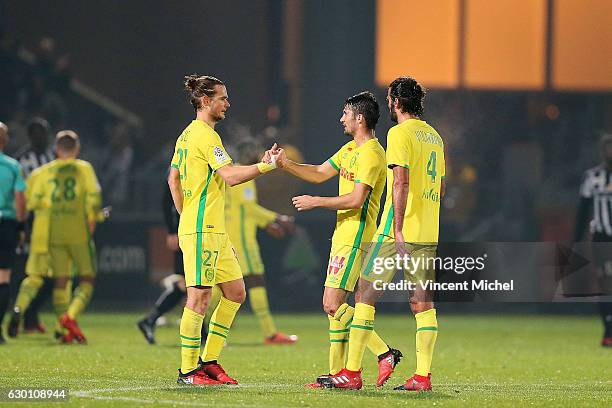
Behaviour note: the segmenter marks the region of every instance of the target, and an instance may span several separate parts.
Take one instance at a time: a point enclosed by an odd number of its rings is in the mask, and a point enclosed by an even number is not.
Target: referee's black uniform
[[[610,243],[609,245],[601,244],[593,245],[593,254],[595,263],[597,267],[602,292],[608,295],[612,295],[612,166],[603,163],[584,172],[583,180],[580,190],[580,202],[577,214],[574,241],[581,242],[588,224],[592,243]],[[612,346],[612,302],[600,302],[600,309],[605,330],[602,345]]]

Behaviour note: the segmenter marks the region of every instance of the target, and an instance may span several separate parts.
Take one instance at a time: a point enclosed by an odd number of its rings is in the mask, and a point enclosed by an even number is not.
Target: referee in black
[[[584,173],[583,180],[580,190],[580,201],[576,218],[574,242],[581,242],[589,225],[594,259],[598,274],[601,292],[608,296],[612,294],[612,135],[606,133],[600,140],[600,148],[602,161],[599,165],[588,170]],[[612,347],[612,302],[599,302],[601,317],[604,325],[604,334],[601,345],[605,347]]]

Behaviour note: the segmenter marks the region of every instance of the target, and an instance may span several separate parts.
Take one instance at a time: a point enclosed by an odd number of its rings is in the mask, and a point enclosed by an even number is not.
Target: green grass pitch
[[[82,316],[81,325],[89,340],[89,345],[57,345],[46,335],[22,335],[0,347],[0,388],[25,387],[64,387],[70,389],[70,400],[52,406],[75,406],[113,407],[122,406],[282,407],[289,406],[322,407],[463,406],[612,406],[612,350],[599,347],[600,325],[595,317],[539,316],[439,316],[440,329],[433,366],[433,392],[420,394],[392,391],[392,387],[403,382],[414,371],[414,319],[405,315],[378,316],[376,328],[387,342],[403,351],[405,357],[386,386],[380,390],[375,387],[376,368],[374,356],[366,351],[364,370],[364,388],[359,391],[327,390],[308,390],[302,385],[327,371],[327,318],[322,314],[276,315],[278,326],[286,332],[300,335],[299,343],[293,346],[263,346],[256,318],[247,313],[240,313],[220,362],[242,384],[238,386],[186,387],[175,384],[179,364],[178,326],[157,328],[158,345],[147,345],[135,325],[138,315],[89,313]],[[21,403],[15,406],[41,407],[40,403]],[[45,314],[45,320],[50,326],[51,316]],[[179,315],[172,315],[169,320],[174,321]]]

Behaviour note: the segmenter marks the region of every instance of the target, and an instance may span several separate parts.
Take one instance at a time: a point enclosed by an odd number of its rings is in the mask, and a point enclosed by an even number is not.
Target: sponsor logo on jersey
[[[352,172],[350,172],[343,167],[341,167],[340,172],[340,176],[350,181],[354,181],[355,177],[355,174]]]
[[[434,191],[434,188],[430,189],[424,189],[422,193],[422,198],[428,200],[430,200],[434,202],[439,202],[440,200],[440,196],[439,192]]]

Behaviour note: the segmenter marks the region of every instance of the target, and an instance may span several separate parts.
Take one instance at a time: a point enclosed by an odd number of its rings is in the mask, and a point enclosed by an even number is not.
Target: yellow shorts
[[[338,244],[332,243],[327,271],[327,275],[324,287],[339,288],[353,293],[356,284],[359,278],[359,274],[363,252],[360,248],[354,247],[350,245]]]
[[[42,253],[36,252],[30,252],[26,264],[26,274],[30,276],[34,276],[46,278],[52,276],[50,268],[49,258],[49,254],[46,252]]]
[[[96,254],[94,241],[90,241],[85,243],[73,244],[65,244],[57,245],[52,243],[49,247],[49,261],[52,277],[57,278],[71,277],[75,271],[77,277],[95,277],[97,272]]]
[[[243,248],[239,246],[235,248],[239,263],[243,272],[243,276],[258,275],[262,275],[264,272],[264,268],[260,253],[259,248]]]
[[[179,245],[183,253],[186,287],[200,286],[213,286],[217,284],[242,278],[242,272],[236,254],[227,234],[219,233],[198,233],[179,236]]]
[[[404,280],[415,283],[427,281],[428,280],[435,281],[435,260],[437,253],[437,244],[426,244],[404,243],[409,256],[406,260],[396,261],[397,254],[397,250],[394,239],[385,235],[379,234],[375,242],[371,243],[367,251],[361,273],[361,278],[371,282],[378,281],[390,283],[398,270],[403,270]]]

